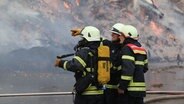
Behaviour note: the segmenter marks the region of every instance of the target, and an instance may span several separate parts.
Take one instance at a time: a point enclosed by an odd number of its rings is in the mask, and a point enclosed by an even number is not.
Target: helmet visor
[[[120,35],[122,34],[118,29],[114,28],[113,27],[110,31],[113,33]]]

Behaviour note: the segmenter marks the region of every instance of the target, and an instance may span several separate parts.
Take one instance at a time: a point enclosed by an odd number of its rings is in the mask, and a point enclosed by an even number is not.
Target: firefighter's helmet
[[[95,28],[97,27],[89,26],[84,27],[81,31],[81,34],[83,38],[84,38],[88,41],[100,41],[100,33],[99,29]]]
[[[124,32],[123,32],[126,38],[127,37],[132,38],[132,39],[137,40],[138,40],[139,36],[139,35],[136,28],[134,26],[130,25],[126,25],[124,28]]]
[[[119,35],[123,35],[121,34],[125,31],[124,30],[125,25],[121,23],[117,23],[113,25],[111,29],[111,32]]]

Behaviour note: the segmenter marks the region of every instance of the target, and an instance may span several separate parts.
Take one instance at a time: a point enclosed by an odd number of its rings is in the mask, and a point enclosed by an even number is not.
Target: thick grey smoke
[[[38,92],[43,90],[51,91],[51,90],[55,91],[59,89],[66,89],[62,91],[64,91],[72,86],[73,79],[69,78],[66,72],[63,73],[68,77],[64,78],[65,75],[57,74],[61,72],[54,67],[54,62],[56,55],[63,54],[73,51],[73,48],[79,38],[73,38],[70,34],[70,30],[73,26],[74,23],[71,16],[69,11],[64,11],[63,4],[61,5],[64,1],[57,0],[55,1],[58,6],[56,9],[52,4],[52,0],[0,0],[0,61],[0,71],[4,75],[0,74],[1,78],[0,82],[4,86],[0,86],[0,93],[26,92],[31,92],[37,90]]]
[[[160,21],[161,23],[174,31],[177,38],[181,41],[183,41],[184,37],[182,36],[184,32],[184,8],[183,10],[179,8],[181,7],[182,9],[183,7],[182,5],[182,7],[178,5],[180,3],[181,4],[183,3],[184,5],[184,2],[181,1],[169,2],[165,0],[166,1],[162,0],[164,1],[158,1],[160,2],[159,5],[159,6],[161,10],[164,14],[164,16],[163,20]],[[175,0],[171,0],[169,1],[173,1]]]
[[[143,1],[146,6],[144,5],[148,13],[146,14],[152,14],[151,16],[157,15],[150,12],[159,12],[151,6],[149,1],[146,5],[146,2],[151,0],[143,0],[139,1],[135,0],[134,2],[130,1],[111,1],[107,0],[99,1],[81,1],[78,7],[75,0],[71,0],[67,1],[57,0],[52,1],[50,0],[31,1],[19,0],[1,0],[0,5],[0,13],[1,11],[0,20],[0,43],[1,53],[6,53],[20,48],[24,48],[28,49],[33,47],[42,46],[40,47],[51,46],[66,46],[69,44],[72,48],[71,44],[75,44],[77,39],[70,36],[70,29],[76,26],[93,25],[98,27],[106,37],[110,37],[109,30],[113,24],[117,22],[121,22],[127,24],[132,24],[136,26],[142,35],[143,33],[144,37],[155,35],[151,32],[149,27],[146,27],[150,24],[145,24],[145,17],[141,17],[141,11],[145,12],[139,8],[143,5],[139,3]],[[163,0],[161,1],[156,1],[155,3],[160,11],[164,14],[162,19],[155,20],[167,28],[172,31],[177,39],[181,42],[183,39],[182,35],[184,30],[183,27],[184,23],[183,18],[183,14],[177,12],[178,8],[175,1],[171,3],[169,0]],[[68,4],[70,8],[64,7],[64,1]],[[152,16],[148,18],[153,18]]]
[[[0,3],[0,14],[1,12],[0,19],[1,19],[0,24],[0,47],[1,51],[0,53],[4,53],[21,48],[25,48],[28,49],[33,47],[53,45],[67,45],[67,43],[71,43],[76,42],[70,35],[70,30],[73,24],[68,15],[62,17],[64,18],[58,18],[60,17],[55,18],[54,16],[47,17],[47,13],[45,15],[44,12],[49,12],[47,10],[43,11],[39,10],[39,5],[33,5],[29,6],[28,7],[29,3],[28,1],[20,0],[16,1],[6,0],[1,0]],[[35,9],[31,8],[31,6],[35,7]]]
[[[20,4],[16,2],[1,1],[1,9],[0,11],[2,15],[1,16],[1,22],[0,26],[1,26],[0,30],[1,48],[4,47],[9,47],[11,52],[12,49],[30,47],[40,45],[38,46],[42,45],[37,41],[34,40],[39,37],[39,36],[38,32],[37,34],[32,31],[23,33],[22,34],[24,26],[22,25],[29,24],[29,19],[26,17],[28,17],[31,19],[36,19],[36,18],[39,14],[40,13],[31,10],[27,8],[25,8]],[[29,38],[30,37],[32,38]],[[11,47],[13,48],[10,48]]]

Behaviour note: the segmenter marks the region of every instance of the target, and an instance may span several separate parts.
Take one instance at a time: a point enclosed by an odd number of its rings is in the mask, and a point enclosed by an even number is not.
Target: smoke
[[[21,5],[16,2],[9,2],[9,4],[6,3],[8,2],[4,2],[4,6],[2,3],[1,6],[1,11],[0,9],[1,15],[1,21],[2,19],[0,26],[1,27],[0,30],[1,36],[0,34],[1,43],[1,47],[11,47],[13,48],[9,50],[11,50],[15,48],[19,48],[21,47],[25,48],[27,47],[29,48],[33,46],[39,46],[40,44],[39,42],[35,41],[34,40],[34,39],[39,37],[40,36],[33,32],[28,32],[23,30],[24,26],[26,26],[26,24],[29,24],[29,20],[27,17],[31,18],[29,19],[34,19],[39,13],[33,11],[26,8],[25,8]],[[32,38],[27,37],[30,35]],[[23,33],[24,32],[26,33]]]
[[[177,5],[178,2],[167,2],[167,4],[165,0],[165,2],[163,1],[159,1],[162,3],[158,3],[161,5],[159,6],[163,13],[164,13],[164,17],[160,22],[164,25],[171,29],[175,34],[177,38],[181,41],[184,39],[184,37],[182,36],[184,32],[183,26],[184,28],[184,22],[183,17],[184,19],[184,14],[182,14],[177,11],[179,11],[179,7]],[[182,11],[181,9],[180,11]],[[182,12],[184,13],[184,11]]]
[[[182,40],[184,39],[182,35],[184,31],[183,27],[184,25],[183,14],[178,12],[178,7],[176,2],[169,2],[169,0],[155,1],[154,5],[150,2],[146,2],[145,0],[137,1],[138,0],[132,1],[122,1],[118,0],[114,1],[109,0],[97,1],[98,0],[90,1],[81,1],[75,2],[78,0],[61,1],[63,0],[48,0],[32,1],[18,0],[14,1],[8,0],[0,0],[0,20],[0,44],[1,54],[9,52],[20,48],[24,48],[29,49],[33,47],[49,47],[47,46],[56,47],[73,47],[77,42],[78,38],[71,37],[70,33],[70,29],[76,27],[82,27],[86,25],[91,25],[95,26],[101,30],[101,34],[106,37],[110,39],[110,34],[109,30],[114,23],[121,22],[125,24],[131,24],[135,26],[141,34],[141,38],[145,45],[145,40],[154,35],[161,34],[159,31],[155,32],[155,29],[159,30],[163,30],[162,34],[167,34],[170,32],[177,41],[177,45],[182,46]],[[167,35],[161,35],[157,39],[161,41],[161,43],[164,41],[171,41],[164,39]],[[160,45],[152,42],[151,46],[151,50],[154,51],[155,45]],[[150,24],[157,28],[151,29]]]
[[[24,48],[28,49],[34,47],[55,46],[71,44],[75,44],[75,43],[77,39],[72,38],[70,34],[70,29],[72,28],[73,24],[69,16],[66,15],[62,17],[64,18],[56,17],[55,15],[51,16],[47,14],[48,11],[44,10],[42,12],[39,6],[41,5],[34,5],[28,6],[29,1],[20,0],[16,1],[2,0],[0,2],[0,14],[1,12],[0,19],[1,19],[0,24],[0,47],[1,51],[0,53],[6,53],[20,48]]]

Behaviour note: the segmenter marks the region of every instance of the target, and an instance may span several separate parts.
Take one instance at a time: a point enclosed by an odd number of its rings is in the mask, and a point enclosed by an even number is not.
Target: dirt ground
[[[182,63],[179,67],[176,63],[171,63],[165,62],[163,63],[153,63],[149,66],[150,68],[149,72],[145,74],[147,75],[146,76],[147,90],[154,91],[184,91],[184,69],[183,71],[184,67]],[[177,99],[178,98],[174,99],[169,99],[156,102],[157,101],[150,103],[145,103],[148,104],[180,104],[184,104],[184,102],[183,98]],[[146,100],[154,98],[162,97],[168,95],[154,94],[147,94],[147,97],[144,99]]]

